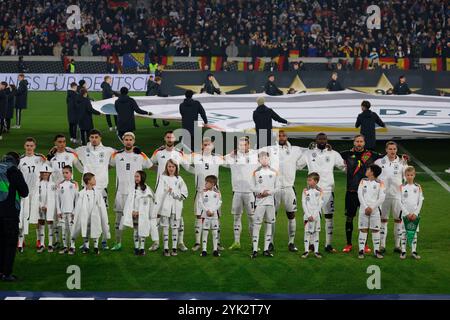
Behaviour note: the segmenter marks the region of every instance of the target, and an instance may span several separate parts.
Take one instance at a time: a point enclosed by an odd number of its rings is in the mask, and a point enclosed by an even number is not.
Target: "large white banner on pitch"
[[[430,96],[413,94],[405,96],[381,95],[371,95],[350,90],[338,92],[324,92],[287,95],[274,97],[261,94],[241,94],[219,95],[198,94],[193,97],[200,101],[206,110],[209,122],[209,127],[222,131],[230,132],[251,131],[254,127],[252,115],[256,107],[256,99],[263,95],[266,99],[266,105],[272,108],[281,116],[293,124],[284,128],[291,136],[304,137],[314,136],[319,132],[325,132],[334,138],[346,139],[355,135],[360,130],[355,128],[355,122],[358,115],[361,111],[361,100],[367,100],[371,101],[373,111],[377,112],[388,127],[376,129],[379,138],[391,139],[424,138],[450,138],[450,97]],[[137,96],[134,97],[141,108],[152,112],[154,118],[171,119],[180,120],[179,105],[183,100],[185,96],[177,96],[165,98]],[[114,104],[115,98],[94,102],[93,106],[102,113],[115,114]],[[283,126],[274,122],[275,126]]]
[[[28,73],[24,75],[29,84],[29,89],[35,91],[64,91],[68,90],[70,83],[85,80],[89,91],[100,91],[102,90],[100,86],[104,79],[105,74],[42,74]],[[113,90],[118,91],[122,87],[127,87],[131,91],[145,91],[149,74],[112,74],[112,86]],[[17,73],[0,73],[0,81],[4,81],[17,84]]]

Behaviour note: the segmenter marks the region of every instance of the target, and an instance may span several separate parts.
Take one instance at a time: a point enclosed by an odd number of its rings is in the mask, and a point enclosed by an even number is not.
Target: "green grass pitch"
[[[39,255],[35,250],[35,234],[33,226],[26,240],[28,245],[23,254],[18,254],[14,272],[22,279],[16,283],[0,283],[0,291],[66,291],[67,270],[68,265],[78,265],[81,269],[81,291],[195,292],[274,293],[417,294],[450,293],[450,226],[449,193],[418,167],[417,181],[423,186],[425,199],[422,216],[418,247],[422,260],[416,261],[409,257],[404,261],[400,260],[398,254],[393,254],[393,223],[389,224],[386,258],[382,261],[369,257],[362,261],[357,259],[356,250],[350,254],[337,253],[332,255],[324,253],[324,259],[300,259],[300,255],[287,252],[287,220],[283,211],[278,215],[275,258],[261,257],[255,260],[250,260],[250,239],[247,226],[247,217],[243,215],[242,249],[238,251],[225,250],[220,258],[209,257],[203,258],[191,251],[167,258],[160,251],[141,257],[133,256],[132,232],[128,228],[124,233],[124,247],[121,252],[101,252],[101,256],[83,255],[79,252],[74,256],[44,253]],[[52,145],[54,135],[60,132],[67,133],[65,93],[55,92],[30,92],[29,97],[29,108],[23,113],[23,125],[21,130],[14,130],[0,142],[0,155],[13,149],[22,153],[23,142],[26,136],[34,136],[38,142],[37,152],[46,153]],[[409,151],[442,178],[446,183],[450,183],[450,176],[442,171],[450,166],[448,154],[450,140],[403,141],[402,143]],[[221,169],[220,177],[223,196],[221,242],[227,247],[232,243],[231,189],[229,169]],[[344,208],[345,178],[343,173],[336,171],[336,202],[334,246],[340,251],[345,243],[344,222]],[[162,142],[162,134],[167,128],[153,128],[151,120],[139,118],[137,122],[137,143],[146,154],[151,154]],[[190,248],[194,241],[194,219],[193,208],[194,180],[192,175],[182,170],[182,175],[189,187],[190,196],[185,202],[184,214],[185,224],[185,243]],[[104,144],[119,149],[120,145],[114,134],[108,131],[105,116],[95,116],[96,127],[104,132]],[[378,265],[381,269],[381,290],[368,290],[366,284],[369,275],[366,271],[369,265]],[[113,240],[114,235],[112,206],[115,192],[114,188],[115,170],[110,170],[110,205],[109,214]],[[303,248],[303,227],[301,209],[297,214],[297,232],[296,243],[301,252]],[[296,189],[301,191],[305,184],[306,171],[301,171],[297,173]],[[351,148],[351,142],[331,141],[336,150]],[[153,187],[155,180],[155,171],[150,171],[148,184]],[[307,146],[309,141],[297,140],[295,144]],[[323,230],[320,236],[322,250],[325,237]],[[353,243],[357,244],[357,231],[354,231]],[[383,150],[383,141],[378,144],[379,151]],[[101,96],[96,92],[93,97],[98,100]],[[172,121],[171,128],[175,128],[178,124]],[[76,179],[80,181],[80,175],[76,172]],[[147,247],[152,243],[149,238]]]

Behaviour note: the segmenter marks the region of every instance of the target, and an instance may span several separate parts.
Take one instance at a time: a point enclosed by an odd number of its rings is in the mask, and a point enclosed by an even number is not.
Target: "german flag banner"
[[[238,71],[247,71],[248,69],[248,62],[246,61],[237,61],[237,67]]]
[[[204,56],[200,57],[198,57],[198,61],[200,70],[204,70],[206,65],[208,64],[208,57]]]
[[[383,57],[379,58],[379,61],[380,65],[396,65],[397,63],[396,59],[392,57]]]
[[[277,64],[278,71],[283,71],[283,67],[286,57],[284,56],[278,56],[277,58],[276,56],[274,60]]]

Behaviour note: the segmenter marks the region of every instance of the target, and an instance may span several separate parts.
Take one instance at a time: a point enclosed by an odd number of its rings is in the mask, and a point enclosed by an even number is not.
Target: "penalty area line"
[[[433,171],[424,164],[408,151],[404,146],[399,144],[399,146],[404,152],[404,153],[408,154],[413,161],[418,165],[430,176],[447,191],[450,192],[450,186],[444,181]]]

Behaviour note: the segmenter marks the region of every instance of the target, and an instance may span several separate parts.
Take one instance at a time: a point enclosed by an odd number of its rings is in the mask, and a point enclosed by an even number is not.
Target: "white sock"
[[[276,226],[275,228],[276,223],[272,223],[270,227],[272,228],[271,232],[271,236],[270,243],[274,244],[274,240],[275,232]]]
[[[249,231],[251,237],[253,234],[254,219],[254,215],[249,215],[247,212],[249,227]]]
[[[207,251],[207,247],[208,233],[209,230],[207,230],[203,229],[202,234],[202,251]]]
[[[218,234],[219,230],[218,229],[216,230],[212,230],[212,239],[213,247],[213,251],[217,251],[218,249]]]
[[[178,230],[177,229],[178,233],[177,239],[178,237],[178,243],[183,244],[184,244],[184,220],[181,216],[180,223]]]
[[[374,248],[374,252],[375,252],[379,251],[380,245],[380,232],[372,232],[372,240]]]
[[[179,242],[179,238],[178,238],[180,234],[179,228],[172,228],[172,248],[176,250]]]
[[[314,231],[312,235],[312,236],[314,243],[314,252],[317,253],[319,252],[319,233],[318,231]]]
[[[311,236],[310,232],[309,232],[305,230],[304,235],[304,245],[305,251],[303,252],[309,252],[309,248]]]
[[[122,230],[120,230],[120,224],[123,214],[122,212],[116,212],[115,229],[115,233],[116,243],[119,244],[121,243],[122,239]]]
[[[388,222],[381,222],[380,233],[380,246],[383,248],[387,247],[386,246],[386,240],[388,231],[388,227],[387,229]]]
[[[137,249],[139,248],[139,239],[137,226],[133,228],[133,234],[134,244],[134,248]]]
[[[265,238],[264,247],[264,251],[267,251],[272,240],[272,232],[273,228],[271,227],[275,224],[265,223]]]
[[[40,225],[38,224],[35,231],[36,231],[36,239],[40,241],[41,240],[40,237]]]
[[[89,244],[89,239],[86,237],[84,240],[84,247],[87,249],[89,249],[90,243]]]
[[[99,241],[99,239],[98,238],[94,238],[93,240],[94,244],[94,248],[97,249],[98,249]]]
[[[54,242],[57,243],[58,243],[60,239],[59,236],[60,232],[60,228],[58,224],[59,223],[54,223],[52,224],[53,228]]]
[[[260,224],[255,224],[252,230],[253,231],[252,242],[253,251],[257,251],[258,249],[259,236],[260,230],[262,225]]]
[[[21,249],[23,246],[24,238],[23,231],[24,230],[20,230],[19,235],[18,241],[18,245]]]
[[[152,218],[151,220],[150,218],[150,232],[152,241],[159,243],[159,232],[157,223],[157,219],[156,218]]]
[[[406,230],[404,230],[406,229],[402,230],[401,236],[401,240],[400,247],[402,252],[406,252],[407,240]]]
[[[48,230],[48,246],[53,246],[53,236],[54,228],[53,224],[47,224]]]
[[[365,232],[359,231],[359,251],[364,251],[368,234],[369,233]]]
[[[143,249],[145,249],[145,242],[146,238],[145,237],[141,237],[139,239],[140,243],[140,247],[141,251]]]
[[[38,227],[38,232],[40,244],[42,246],[46,245],[45,244],[45,225],[43,225],[39,224]]]
[[[418,236],[418,232],[416,232],[413,239],[412,244],[412,252],[417,252],[417,244]],[[405,230],[405,234],[406,236],[406,232]]]
[[[75,240],[76,239],[72,238],[70,240],[70,248],[75,249]]]
[[[242,215],[240,214],[235,214],[234,217],[234,242],[236,243],[240,243],[240,238],[242,226],[242,220],[241,222]]]
[[[395,246],[396,248],[400,247],[400,243],[402,232],[402,225],[401,221],[400,223],[395,222],[394,225],[394,230]]]
[[[163,238],[164,246],[164,250],[168,250],[169,248],[169,228],[168,226],[164,226],[162,227],[163,231]]]
[[[294,243],[296,232],[296,219],[294,218],[292,219],[288,219],[288,239],[289,239],[288,243]]]
[[[199,244],[201,243],[202,229],[202,220],[197,218],[195,220],[195,244]]]
[[[334,223],[333,218],[329,219],[325,219],[326,225],[326,246],[330,246],[332,244],[333,234]]]

